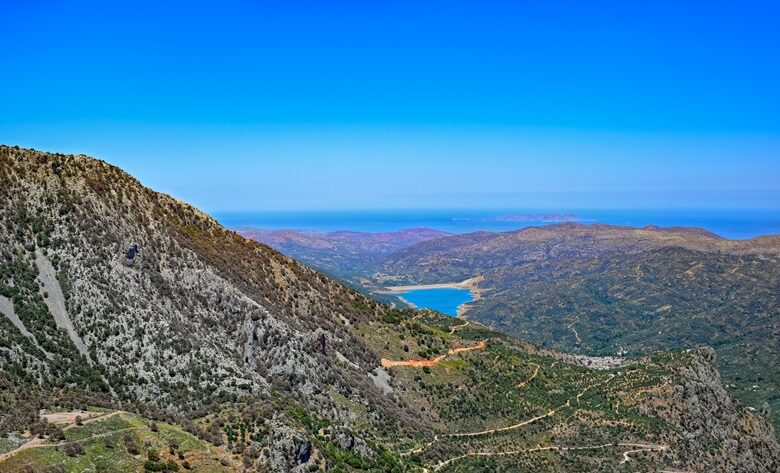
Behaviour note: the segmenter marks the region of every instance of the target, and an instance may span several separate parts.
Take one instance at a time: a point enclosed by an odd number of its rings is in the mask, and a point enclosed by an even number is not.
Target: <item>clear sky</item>
[[[0,2],[0,142],[45,150],[90,154],[121,166],[147,184],[212,211],[280,209],[450,207],[730,207],[780,207],[780,5],[779,1],[525,2],[392,1],[388,2],[300,1],[205,2],[7,1]]]

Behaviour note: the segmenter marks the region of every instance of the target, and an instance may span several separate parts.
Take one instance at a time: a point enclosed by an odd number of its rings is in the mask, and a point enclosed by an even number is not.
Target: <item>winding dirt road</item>
[[[609,446],[615,446],[613,443],[596,446],[570,447],[551,446],[545,447],[536,447],[518,450],[499,452],[471,452],[442,461],[432,468],[436,471],[453,462],[469,456],[490,456],[511,455],[536,451],[549,450],[580,450],[598,448],[605,448]],[[553,415],[560,410],[571,406],[571,398],[562,405],[550,410],[546,413],[520,422],[509,426],[473,432],[447,434],[451,438],[459,438],[485,435],[512,430],[531,424]],[[637,449],[625,452],[622,463],[630,459],[629,454],[649,450],[664,450],[669,447],[665,445],[637,444],[636,443],[621,443],[617,446],[624,446],[637,447]],[[597,386],[603,385],[610,382],[617,375],[611,374],[608,378],[598,383],[587,386],[574,397],[579,404],[580,398],[589,390]],[[432,445],[438,439],[436,438],[426,446]],[[424,447],[419,449],[416,453],[423,450]]]
[[[630,461],[632,454],[653,451],[660,451],[667,450],[669,446],[662,444],[650,444],[622,442],[587,446],[556,446],[534,447],[507,451],[491,452],[469,452],[440,462],[432,467],[433,471],[437,471],[456,461],[468,457],[506,456],[543,451],[571,451],[601,449],[623,447],[632,447],[632,449],[622,452],[623,457],[620,464]],[[587,386],[572,398],[568,400],[563,404],[543,414],[524,420],[512,425],[472,432],[468,432],[447,434],[446,437],[455,438],[473,437],[514,430],[554,415],[560,410],[570,407],[573,399],[578,405],[581,399],[589,390],[608,383],[618,375],[612,374],[602,381]],[[416,367],[435,366],[448,357],[455,354],[475,350],[480,350],[486,348],[486,342],[482,341],[475,346],[450,349],[447,354],[432,359],[408,360],[404,361],[398,360],[381,359],[382,367],[407,366]],[[440,440],[438,435],[429,442],[401,454],[402,456],[406,456],[420,453]],[[537,376],[541,367],[538,363],[529,362],[536,368],[528,379],[517,384],[518,389],[523,388]],[[452,333],[458,327],[464,326],[468,323],[453,328]],[[425,472],[430,471],[424,467]]]
[[[616,443],[618,444],[611,443],[589,446],[556,446],[534,447],[509,451],[495,452],[469,452],[440,462],[433,467],[433,471],[437,471],[455,461],[469,457],[475,457],[506,456],[545,451],[568,451],[589,450],[604,449],[612,447],[637,447],[634,449],[623,452],[623,460],[619,463],[622,464],[630,459],[629,454],[650,451],[662,451],[670,448],[666,445],[662,444]]]
[[[520,422],[516,424],[504,427],[484,430],[475,432],[449,434],[449,437],[468,437],[492,434],[493,433],[513,430],[540,420],[553,415],[559,410],[570,406],[570,399],[565,404],[553,409],[542,415],[531,418]]]
[[[447,354],[441,355],[433,359],[403,360],[392,360],[384,358],[381,359],[381,366],[386,367],[406,366],[415,367],[432,367],[437,365],[448,357],[459,353],[483,349],[487,346],[485,341],[480,341],[478,344],[471,347],[462,347],[448,350]]]
[[[533,374],[527,379],[525,381],[521,382],[516,385],[517,388],[520,389],[524,387],[534,379],[538,374],[540,369],[540,365],[536,363],[530,362],[529,363],[535,366],[535,370]]]
[[[470,321],[466,320],[465,323],[457,325],[452,326],[449,333],[452,334],[453,334],[458,330],[467,326],[470,324]]]

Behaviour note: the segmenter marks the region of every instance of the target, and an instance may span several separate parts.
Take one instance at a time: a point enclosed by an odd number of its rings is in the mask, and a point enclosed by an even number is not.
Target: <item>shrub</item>
[[[166,466],[165,465],[165,464],[154,462],[148,460],[144,462],[144,470],[149,471],[165,471]]]
[[[159,462],[148,460],[144,462],[144,469],[147,471],[159,472],[170,471],[179,471],[180,469],[178,465],[172,460],[165,462]]]
[[[76,457],[84,454],[85,452],[83,446],[79,443],[68,443],[70,444],[65,444],[62,448],[65,454],[70,457]]]
[[[140,451],[133,437],[129,435],[125,435],[124,440],[125,447],[127,452],[132,455],[139,455]]]
[[[59,427],[55,425],[50,425],[48,431],[49,441],[61,441],[65,439],[64,431]]]

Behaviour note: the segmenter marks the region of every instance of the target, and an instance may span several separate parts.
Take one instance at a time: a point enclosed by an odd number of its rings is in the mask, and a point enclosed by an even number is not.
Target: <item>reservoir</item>
[[[458,307],[465,303],[470,302],[474,300],[469,289],[461,288],[426,288],[422,289],[411,289],[400,292],[395,292],[396,295],[418,308],[426,308],[438,311],[450,316],[456,316]]]

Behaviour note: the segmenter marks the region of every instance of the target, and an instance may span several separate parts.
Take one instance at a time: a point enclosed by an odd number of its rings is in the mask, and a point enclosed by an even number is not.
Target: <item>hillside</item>
[[[0,446],[0,468],[4,471],[30,472],[30,465],[35,465],[35,471],[62,471],[66,472],[99,471],[174,471],[185,470],[225,473],[236,470],[235,460],[222,449],[218,448],[173,424],[152,421],[128,412],[104,409],[74,410],[54,410],[40,415],[46,422],[46,428],[51,432],[46,439],[38,438],[14,449],[15,445]]]
[[[324,232],[301,232],[286,230],[273,230],[269,231],[249,228],[237,230],[242,236],[268,245],[284,254],[343,280],[357,283],[367,267],[376,264],[385,257],[407,247],[427,241],[445,237],[452,234],[426,228],[407,229],[403,231],[374,233],[346,231]]]
[[[718,350],[725,379],[739,398],[760,410],[766,401],[774,412],[776,425],[780,425],[780,317],[780,235],[744,240],[727,240],[700,229],[647,227],[641,229],[600,225],[562,224],[507,233],[454,236],[408,247],[384,259],[375,275],[377,282],[407,278],[408,282],[430,283],[456,281],[481,275],[482,299],[468,306],[467,317],[509,334],[561,350],[600,355],[621,353],[636,356],[660,350],[687,348],[706,342]]]
[[[540,227],[531,227],[514,232],[498,233],[482,232],[448,237],[418,244],[402,249],[384,260],[378,270],[381,275],[406,275],[409,283],[425,283],[438,282],[443,278],[468,278],[477,273],[532,262],[587,257],[597,258],[605,255],[618,254],[630,255],[660,248],[677,247],[706,252],[720,252],[736,255],[761,253],[780,254],[780,236],[761,237],[750,240],[728,240],[699,228],[673,227],[669,228],[653,227],[636,228],[598,224],[588,225],[572,223],[565,223]]]
[[[194,208],[146,188],[121,170],[92,158],[0,147],[0,378],[0,471],[156,471],[192,468],[203,471],[516,471],[776,471],[780,460],[780,448],[768,419],[736,402],[722,386],[713,350],[706,348],[654,355],[622,364],[613,360],[576,358],[513,339],[478,325],[424,311],[398,310],[384,306],[271,249],[225,229]],[[49,413],[76,410],[104,412],[107,417],[80,426],[60,425]]]

